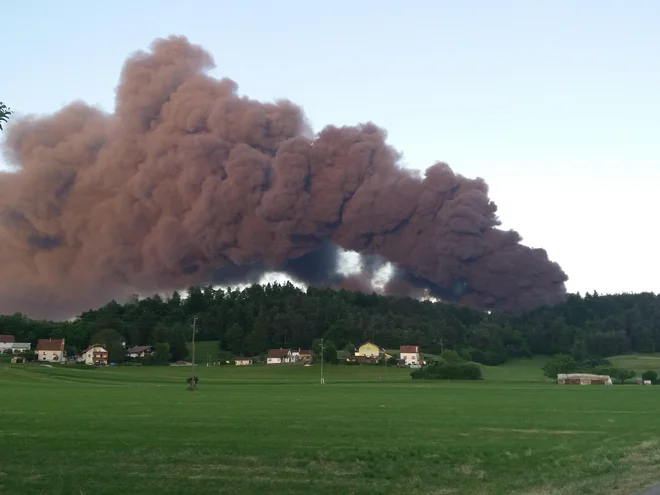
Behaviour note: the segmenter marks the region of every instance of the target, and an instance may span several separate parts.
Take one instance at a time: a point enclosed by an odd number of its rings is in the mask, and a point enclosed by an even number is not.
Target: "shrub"
[[[188,377],[186,380],[188,384],[191,384],[192,382],[192,377]],[[193,379],[195,379],[195,384],[197,384],[199,380],[199,379],[197,376]]]
[[[645,371],[641,376],[643,380],[647,380],[653,382],[653,383],[657,382],[658,378],[658,373],[652,370],[648,370],[650,371]]]
[[[426,365],[410,373],[413,379],[433,379],[456,380],[478,380],[482,379],[482,375],[481,368],[477,365],[473,363],[459,362],[449,362],[444,361]]]

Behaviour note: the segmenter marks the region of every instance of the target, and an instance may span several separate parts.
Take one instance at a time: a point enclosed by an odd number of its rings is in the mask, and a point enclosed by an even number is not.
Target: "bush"
[[[412,379],[433,379],[456,380],[478,380],[482,379],[482,375],[481,368],[477,365],[473,363],[459,362],[449,362],[444,361],[434,363],[431,365],[426,365],[418,369],[411,372]]]
[[[188,377],[186,380],[188,384],[191,384],[192,382],[192,377]],[[193,379],[195,379],[195,384],[197,384],[199,380],[199,379],[197,376]]]
[[[647,381],[651,381],[653,383],[657,382],[658,378],[658,373],[652,370],[648,370],[650,371],[645,371],[641,376],[643,380]]]

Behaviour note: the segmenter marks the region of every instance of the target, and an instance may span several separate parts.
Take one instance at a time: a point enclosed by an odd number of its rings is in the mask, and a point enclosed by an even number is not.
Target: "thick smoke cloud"
[[[266,270],[282,270],[307,283],[338,286],[345,282],[337,274],[337,246],[364,254],[367,273],[385,259],[396,265],[395,276],[384,290],[397,295],[418,295],[423,287],[440,296],[476,306],[516,311],[559,301],[565,296],[566,274],[541,250],[524,247],[517,232],[499,230],[495,205],[489,200],[487,183],[458,176],[445,163],[437,163],[418,176],[398,167],[398,153],[386,144],[386,132],[370,123],[352,127],[326,127],[314,139],[299,107],[286,100],[266,104],[238,96],[236,83],[228,79],[217,80],[204,73],[214,66],[211,55],[182,37],[155,40],[149,52],[138,52],[128,59],[121,74],[114,114],[107,114],[77,101],[52,116],[18,119],[6,132],[5,157],[18,169],[0,175],[0,312],[22,311],[35,316],[62,317],[135,292],[164,291],[197,283],[254,281]]]

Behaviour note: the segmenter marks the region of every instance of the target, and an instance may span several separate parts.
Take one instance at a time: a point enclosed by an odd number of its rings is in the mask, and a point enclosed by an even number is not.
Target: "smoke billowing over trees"
[[[118,87],[115,111],[110,115],[77,101],[51,116],[19,118],[6,131],[5,156],[18,169],[0,175],[0,312],[22,311],[34,316],[63,317],[136,292],[151,293],[194,285],[256,281],[265,271],[278,270],[310,285],[370,289],[370,261],[362,274],[346,280],[337,274],[338,247],[363,254],[366,260],[387,260],[395,266],[394,276],[384,287],[385,293],[418,296],[423,289],[440,298],[478,307],[517,311],[557,303],[565,298],[566,273],[541,250],[523,246],[518,232],[498,230],[499,221],[485,181],[457,176],[446,163],[435,163],[420,176],[398,167],[398,153],[386,143],[386,132],[370,122],[352,127],[326,127],[313,138],[300,107],[286,100],[268,104],[238,96],[236,83],[228,79],[217,80],[204,73],[215,65],[210,54],[182,37],[155,40],[149,52],[137,52],[126,61]]]

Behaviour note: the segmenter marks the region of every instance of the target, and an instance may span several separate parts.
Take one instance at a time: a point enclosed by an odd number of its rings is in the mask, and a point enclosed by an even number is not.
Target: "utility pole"
[[[195,341],[196,327],[196,323],[197,317],[195,316],[193,321],[192,328],[192,370],[191,389],[194,390],[196,389],[195,374]]]
[[[321,384],[324,384],[323,365],[324,365],[324,349],[323,340],[321,337]]]

